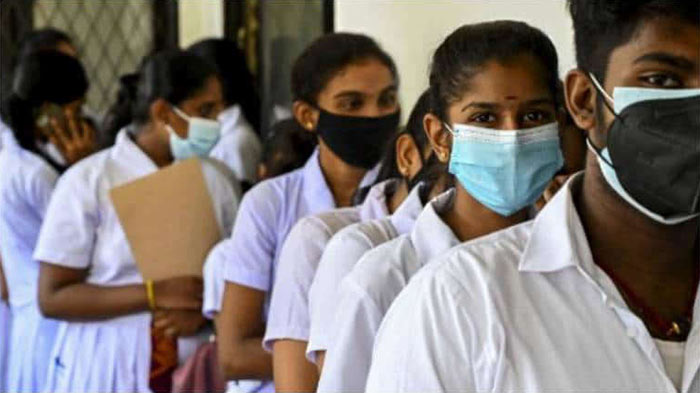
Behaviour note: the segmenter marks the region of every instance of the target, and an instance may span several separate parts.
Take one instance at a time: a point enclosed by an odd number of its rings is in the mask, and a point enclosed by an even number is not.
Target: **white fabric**
[[[308,292],[323,252],[331,238],[341,229],[356,222],[367,221],[388,215],[387,200],[387,192],[390,187],[396,187],[397,180],[388,180],[372,187],[363,203],[356,207],[338,209],[303,218],[291,230],[281,251],[278,274],[274,286],[263,345],[266,350],[271,351],[273,340],[284,339],[292,339],[302,341],[308,341],[310,322],[308,304]]]
[[[453,189],[442,194],[428,204],[418,217],[413,229],[409,234],[403,235],[366,253],[340,284],[339,291],[340,299],[336,307],[335,317],[331,330],[329,344],[320,381],[318,387],[318,392],[363,391],[370,366],[375,335],[385,314],[394,300],[407,284],[413,275],[434,257],[457,245],[459,241],[448,225],[441,220],[440,214],[452,205],[455,193]]]
[[[103,286],[117,286],[142,283],[142,278],[133,259],[128,243],[109,198],[109,191],[115,187],[155,172],[158,168],[138,147],[131,139],[126,130],[121,130],[114,146],[79,162],[63,175],[59,181],[48,209],[34,256],[36,260],[76,269],[87,269],[86,283]],[[150,313],[140,313],[107,320],[79,322],[61,321],[52,357],[45,391],[50,392],[122,391],[139,392],[148,391],[148,376],[150,364]],[[223,234],[229,233],[237,206],[237,201],[229,181],[211,164],[203,162],[204,175],[213,202],[215,214]]]
[[[225,163],[235,174],[239,180],[254,184],[257,178],[257,168],[262,156],[262,145],[257,135],[251,126],[245,118],[239,105],[233,105],[224,111],[219,115],[218,119],[221,124],[221,138],[210,153],[211,157],[218,159]]]
[[[39,262],[34,260],[32,256],[49,201],[58,177],[58,172],[39,156],[20,147],[9,132],[0,136],[3,141],[3,148],[0,153],[0,232],[2,239],[0,243],[0,254],[10,297],[9,302],[13,323],[10,327],[9,353],[6,382],[6,390],[14,392],[34,392],[43,389],[45,381],[49,358],[57,328],[57,322],[43,318],[39,310],[37,297],[38,287]]]
[[[676,390],[666,372],[655,343],[641,320],[629,310],[613,283],[594,263],[572,196],[572,184],[579,188],[582,177],[578,174],[559,191],[534,220],[458,246],[425,267],[398,297],[387,314],[377,334],[367,388],[369,392],[443,391],[478,392],[492,391],[545,392],[616,392],[621,391],[672,392]],[[700,342],[700,318],[695,318],[686,347],[682,393],[699,392]],[[700,296],[694,305],[695,315],[700,315]]]
[[[363,255],[368,251],[392,239],[409,231],[423,207],[420,197],[420,184],[412,190],[404,201],[391,216],[365,222],[356,223],[341,230],[331,239],[323,253],[315,276],[309,290],[309,303],[310,325],[309,342],[306,353],[307,358],[312,362],[316,357],[315,352],[327,350],[330,337],[331,327],[339,301],[338,289],[343,278],[348,274]]]
[[[5,383],[6,379],[7,357],[8,353],[10,330],[11,315],[8,304],[0,300],[0,390],[7,391]],[[3,148],[3,135],[11,133],[8,127],[0,119],[0,153]],[[2,164],[0,164],[0,174],[2,171]]]
[[[656,339],[654,341],[658,349],[663,362],[664,368],[671,379],[676,389],[680,390],[682,381],[683,373],[684,359],[686,343],[684,342],[675,342]]]

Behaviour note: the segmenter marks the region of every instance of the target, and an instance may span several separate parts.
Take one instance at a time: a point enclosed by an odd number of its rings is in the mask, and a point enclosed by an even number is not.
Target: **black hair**
[[[1,111],[2,119],[11,129],[17,141],[22,148],[42,155],[37,149],[35,132],[36,128],[35,124],[38,111],[45,102],[63,105],[84,97],[88,88],[88,81],[84,68],[78,60],[72,57],[56,51],[40,51],[28,55],[20,59],[13,76],[12,93],[3,101]]]
[[[263,145],[262,163],[267,167],[267,177],[273,177],[278,176],[303,166],[313,152],[317,144],[317,138],[311,133],[306,130],[294,119],[286,119],[278,122],[273,125],[270,132]]]
[[[33,53],[48,50],[56,50],[61,43],[65,43],[73,46],[73,41],[67,34],[59,30],[52,28],[43,28],[45,29],[34,30],[26,35],[21,42],[18,57],[20,59]]]
[[[253,76],[248,68],[244,54],[233,40],[226,39],[205,39],[190,46],[187,51],[203,57],[216,66],[222,81],[224,99],[228,105],[239,104],[246,119],[256,131],[260,129],[261,111],[260,99],[256,90]]]
[[[613,50],[629,41],[643,22],[658,18],[674,18],[695,25],[700,25],[700,2],[695,0],[568,0],[568,7],[573,20],[577,64],[580,69],[593,73],[603,84],[606,76],[606,71],[610,55]]]
[[[505,62],[525,54],[534,56],[542,65],[542,76],[551,93],[553,100],[557,100],[558,66],[558,59],[555,47],[549,38],[541,31],[522,22],[512,21],[495,21],[462,26],[449,35],[440,45],[433,55],[430,76],[431,103],[435,115],[446,121],[448,106],[462,97],[464,91],[468,88],[470,79],[488,62],[494,60]]]
[[[106,147],[112,145],[119,131],[130,123],[133,117],[132,112],[132,105],[136,98],[139,77],[137,73],[133,73],[122,75],[118,81],[118,87],[116,100],[108,109],[102,122],[102,134],[105,140],[101,141],[101,145]]]
[[[429,145],[428,139],[423,126],[423,119],[426,114],[430,112],[430,99],[429,92],[426,90],[417,100],[408,118],[405,128],[396,134],[388,144],[380,165],[380,169],[374,184],[393,178],[399,178],[402,176],[397,165],[396,156],[396,143],[399,137],[404,134],[410,135],[417,147],[422,157],[425,150]]]
[[[177,105],[192,97],[205,88],[207,80],[213,76],[218,76],[216,68],[210,63],[199,56],[179,50],[165,50],[151,55],[143,64],[140,70],[137,85],[135,99],[131,107],[131,119],[123,119],[122,121],[130,120],[126,123],[144,124],[149,120],[151,104],[158,99],[164,99],[173,105]]]
[[[396,67],[391,57],[372,39],[364,35],[347,33],[332,33],[320,37],[307,47],[297,59],[293,66],[291,78],[292,95],[294,100],[301,100],[313,105],[317,104],[318,95],[335,75],[349,65],[354,64],[370,59],[376,59],[387,67],[398,82],[398,75]]]

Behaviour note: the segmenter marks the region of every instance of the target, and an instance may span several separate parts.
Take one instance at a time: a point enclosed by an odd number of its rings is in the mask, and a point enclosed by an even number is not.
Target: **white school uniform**
[[[0,300],[0,389],[6,392],[6,373],[8,352],[11,316],[8,304]],[[9,134],[11,133],[8,127],[0,119],[0,152],[2,151],[3,145],[2,140],[5,134]],[[0,174],[2,171],[2,167],[0,164]],[[0,234],[0,243],[2,242]]]
[[[310,324],[308,292],[322,254],[331,238],[341,229],[355,223],[388,216],[387,195],[398,186],[398,180],[387,180],[372,187],[361,206],[334,210],[303,218],[291,230],[281,251],[278,274],[275,283],[263,344],[266,350],[271,351],[273,342],[280,339],[290,339],[308,342]]]
[[[3,148],[0,152],[0,231],[2,238],[0,245],[0,253],[10,296],[9,300],[12,322],[10,326],[9,359],[5,381],[7,391],[16,392],[34,392],[43,389],[49,364],[49,358],[57,328],[57,322],[43,317],[40,312],[37,300],[39,264],[32,256],[43,220],[59,173],[38,155],[23,149],[8,132],[1,135]]]
[[[340,284],[339,291],[340,298],[331,331],[331,337],[318,390],[320,392],[359,391],[364,389],[370,365],[374,338],[382,320],[392,302],[407,284],[413,275],[434,257],[445,252],[459,243],[457,237],[446,223],[440,218],[440,214],[452,205],[456,191],[452,189],[442,194],[428,204],[418,217],[414,226],[410,233],[403,235],[366,253]]]
[[[259,183],[246,193],[241,203],[231,237],[220,243],[208,257],[205,267],[205,272],[223,269],[225,281],[266,292],[263,317],[266,321],[281,248],[292,226],[301,218],[335,208],[335,203],[320,166],[317,148],[303,167],[283,175]],[[220,310],[224,284],[219,284],[220,292],[204,290],[212,296],[214,300],[204,303],[217,305]],[[366,173],[359,187],[367,186],[372,183],[376,177],[379,165]],[[265,381],[261,391],[275,390],[272,381]],[[216,284],[205,282],[205,287],[217,288]],[[217,263],[223,265],[223,268],[208,265]]]
[[[76,269],[87,269],[86,283],[102,286],[118,286],[143,283],[143,279],[137,268],[124,233],[109,197],[109,190],[155,172],[159,169],[132,140],[127,130],[121,130],[113,147],[84,159],[65,173],[59,181],[48,209],[34,256],[36,260]],[[150,331],[151,313],[144,312],[105,320],[81,322],[61,321],[53,352],[45,392],[114,392],[118,391],[149,392],[148,384],[151,352]],[[209,163],[203,160],[202,168],[213,203],[216,217],[223,234],[230,228],[237,206],[237,201],[229,180]]]
[[[239,181],[254,184],[257,179],[257,168],[262,156],[262,145],[257,135],[251,126],[245,118],[239,105],[233,105],[219,114],[218,119],[221,124],[221,138],[210,153],[210,157],[218,159],[226,164],[234,173]]]
[[[309,290],[309,298],[310,330],[306,356],[311,361],[315,360],[317,351],[323,351],[327,350],[330,337],[330,331],[339,302],[338,289],[343,278],[348,274],[363,255],[368,251],[411,230],[417,217],[424,207],[420,198],[421,184],[413,188],[407,197],[392,215],[371,221],[357,223],[344,228],[333,237],[323,252],[319,265]]]
[[[642,321],[629,309],[612,281],[593,261],[587,238],[572,197],[572,188],[581,186],[582,175],[577,175],[570,180],[544,208],[536,219],[458,246],[422,270],[395,301],[384,320],[377,335],[367,391],[396,392],[436,391],[487,392],[617,392],[621,391],[694,393],[700,391],[700,318],[695,318],[685,348],[681,389],[676,389],[654,341]],[[696,296],[693,315],[700,315],[700,296]]]

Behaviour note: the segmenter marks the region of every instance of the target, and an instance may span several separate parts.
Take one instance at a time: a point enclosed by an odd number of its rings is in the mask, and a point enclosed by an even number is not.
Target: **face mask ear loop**
[[[175,113],[183,119],[187,121],[189,124],[190,120],[190,117],[176,106],[173,105],[172,108]]]
[[[588,74],[597,92],[604,97],[603,103],[614,116],[619,121],[623,122],[623,119],[616,113],[614,109],[609,103],[615,103],[613,99],[603,88],[593,73]]]

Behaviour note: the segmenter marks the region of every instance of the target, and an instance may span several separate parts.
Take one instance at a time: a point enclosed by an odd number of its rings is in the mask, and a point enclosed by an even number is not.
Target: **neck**
[[[664,225],[656,222],[639,212],[617,195],[606,182],[595,159],[589,157],[589,163],[583,179],[582,187],[576,196],[579,213],[596,263],[615,269],[626,269],[631,267],[640,274],[663,275],[689,271],[698,262],[697,245],[699,221],[695,219],[678,225]]]
[[[168,144],[162,142],[162,138],[158,136],[155,129],[153,129],[151,125],[144,125],[139,130],[134,137],[135,142],[144,153],[155,163],[157,167],[161,168],[169,165],[174,161]]]
[[[465,242],[520,223],[528,220],[528,213],[526,208],[510,216],[505,217],[489,209],[474,199],[459,183],[456,187],[456,194],[452,208],[448,209],[443,218],[461,242]]]
[[[618,288],[626,288],[648,308],[664,318],[674,320],[691,312],[696,294],[697,277],[696,272],[699,267],[698,236],[699,220],[695,219],[678,225],[671,226],[658,223],[639,212],[618,196],[606,182],[595,158],[589,156],[586,170],[580,190],[574,190],[574,198],[594,261],[612,277],[619,279]],[[640,314],[653,336],[664,338],[663,332],[656,332],[650,319]],[[634,312],[640,304],[627,304]]]
[[[334,153],[320,139],[319,144],[319,158],[320,166],[326,181],[330,189],[337,207],[346,207],[352,205],[352,199],[367,171],[365,169],[354,167],[344,162]]]

